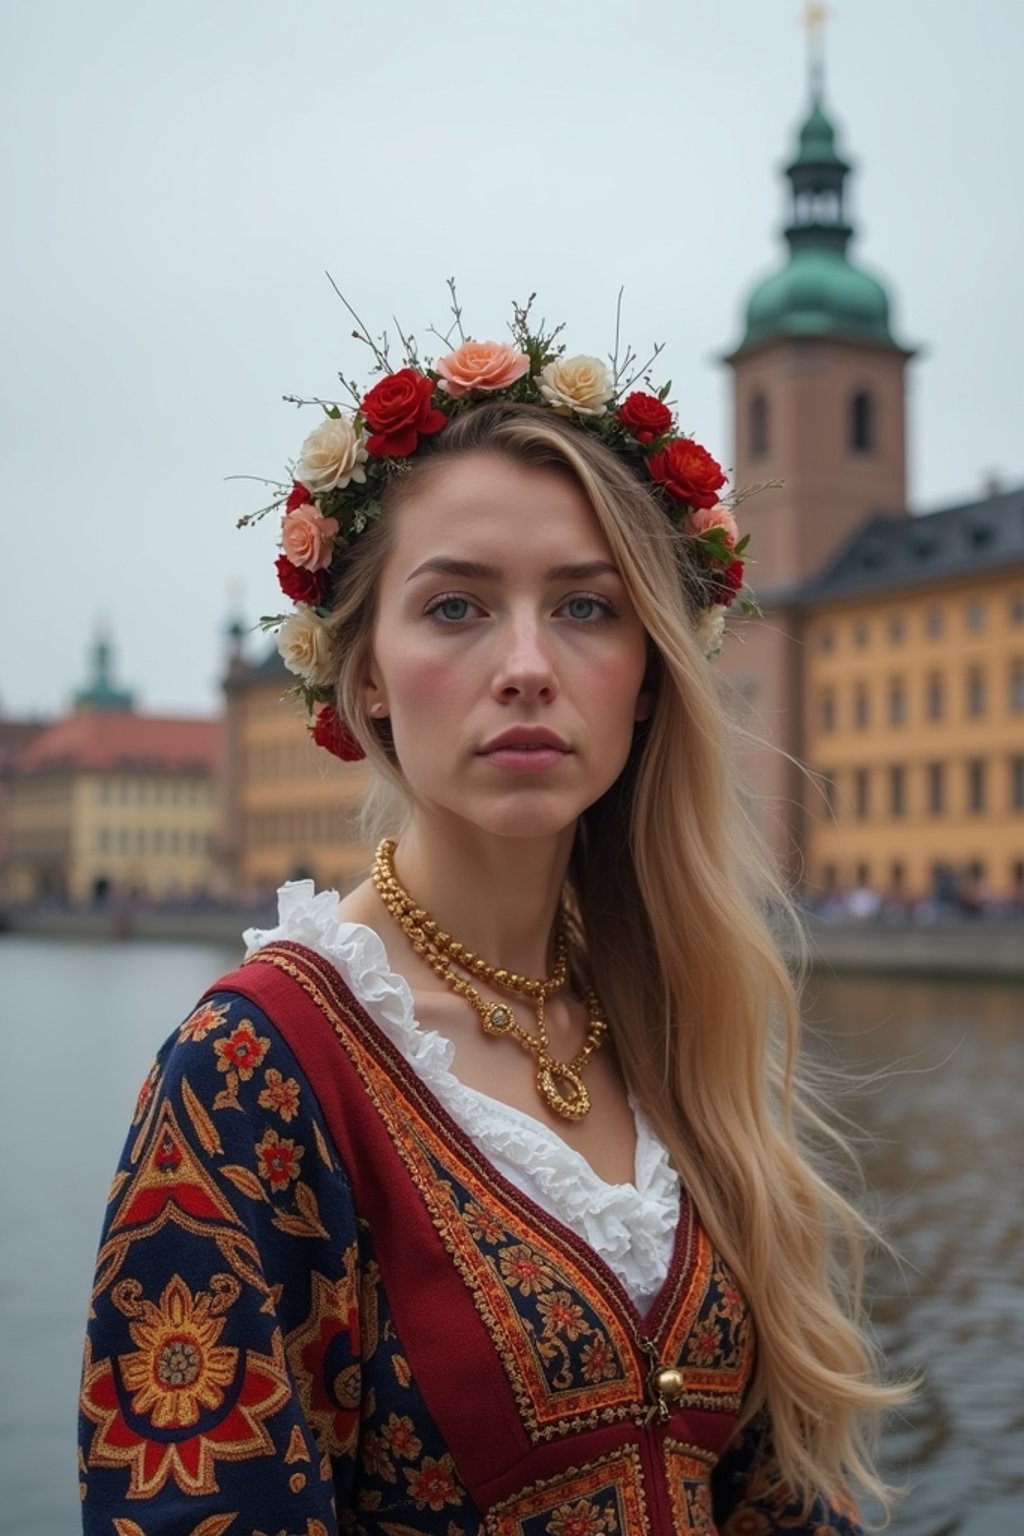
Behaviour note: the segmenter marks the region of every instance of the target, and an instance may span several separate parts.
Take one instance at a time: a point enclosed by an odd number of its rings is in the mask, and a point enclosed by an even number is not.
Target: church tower
[[[785,175],[789,183],[789,215],[784,234],[788,249],[781,267],[756,285],[747,302],[742,342],[726,359],[734,373],[734,483],[739,487],[776,478],[784,483],[744,504],[740,527],[751,534],[750,578],[765,617],[740,624],[719,665],[734,688],[742,723],[771,745],[747,747],[742,772],[763,829],[794,878],[800,877],[802,811],[809,790],[791,758],[801,759],[802,658],[800,589],[832,562],[870,515],[906,511],[905,368],[913,353],[893,338],[887,293],[880,282],[853,262],[847,251],[854,234],[847,207],[848,164],[836,148],[836,133],[825,106],[820,32],[823,8],[809,5],[810,106]]]

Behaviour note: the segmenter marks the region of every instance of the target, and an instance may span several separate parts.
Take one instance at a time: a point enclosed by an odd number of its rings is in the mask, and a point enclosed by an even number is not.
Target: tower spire
[[[824,93],[824,27],[829,14],[825,6],[817,0],[809,0],[805,7],[803,20],[807,35],[808,47],[808,66],[810,93],[813,102],[821,103]]]

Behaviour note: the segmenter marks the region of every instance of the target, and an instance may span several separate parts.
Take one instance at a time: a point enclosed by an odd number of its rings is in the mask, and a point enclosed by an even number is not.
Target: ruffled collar
[[[638,1130],[634,1184],[609,1184],[599,1177],[587,1161],[544,1123],[460,1082],[450,1070],[455,1047],[445,1036],[417,1025],[412,992],[404,978],[392,970],[380,935],[366,925],[341,920],[338,911],[339,895],[331,889],[317,893],[311,879],[286,883],[279,891],[278,927],[266,930],[248,929],[243,936],[248,953],[279,940],[301,943],[331,962],[370,1015],[473,1142],[507,1178],[591,1246],[609,1264],[641,1310],[657,1294],[667,1274],[679,1214],[680,1186],[665,1150],[636,1104],[631,1102]]]

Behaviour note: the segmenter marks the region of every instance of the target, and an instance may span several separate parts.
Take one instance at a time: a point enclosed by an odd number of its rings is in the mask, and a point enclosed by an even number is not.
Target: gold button
[[[682,1395],[684,1388],[684,1379],[682,1371],[673,1367],[665,1367],[655,1371],[653,1375],[653,1384],[656,1395],[669,1402],[675,1402]]]

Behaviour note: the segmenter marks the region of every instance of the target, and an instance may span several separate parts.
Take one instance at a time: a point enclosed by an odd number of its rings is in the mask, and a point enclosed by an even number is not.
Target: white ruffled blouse
[[[382,938],[368,926],[339,919],[337,891],[316,892],[311,879],[286,883],[278,892],[278,927],[266,930],[248,929],[243,936],[248,953],[281,939],[301,943],[330,961],[374,1020],[456,1122],[504,1177],[588,1244],[612,1268],[641,1314],[645,1313],[666,1280],[680,1208],[680,1186],[665,1149],[635,1103],[631,1101],[637,1130],[635,1173],[633,1184],[607,1184],[584,1158],[541,1121],[460,1082],[450,1070],[454,1044],[434,1030],[423,1030],[415,1021],[413,995],[404,977],[391,970]]]

